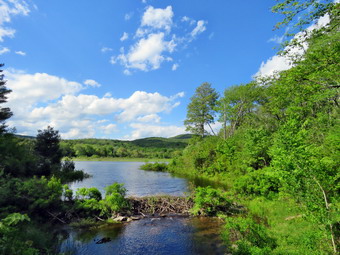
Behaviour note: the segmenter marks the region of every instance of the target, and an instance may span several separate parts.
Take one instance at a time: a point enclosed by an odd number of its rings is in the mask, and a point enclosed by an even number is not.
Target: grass
[[[122,158],[114,157],[116,158],[110,157],[75,157],[71,159],[74,161],[103,161],[122,162],[170,162],[171,159],[159,159],[153,158],[155,159],[149,158]]]
[[[279,198],[275,200],[270,200],[260,197],[254,199],[239,201],[248,208],[250,213],[264,219],[272,237],[276,238],[277,244],[277,248],[274,249],[272,254],[310,255],[317,254],[331,254],[330,245],[330,240],[320,228],[318,225],[305,219],[303,209],[295,202],[291,199],[287,198]]]

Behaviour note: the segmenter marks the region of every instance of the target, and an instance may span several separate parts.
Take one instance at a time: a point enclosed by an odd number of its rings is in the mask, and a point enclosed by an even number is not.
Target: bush
[[[232,205],[231,201],[227,198],[225,193],[219,189],[214,189],[209,186],[207,187],[199,187],[195,190],[193,199],[194,205],[191,211],[194,215],[200,215],[215,216],[219,213],[224,214],[228,212]]]
[[[161,163],[155,162],[157,163],[145,163],[144,165],[140,166],[140,169],[145,170],[153,171],[164,172],[168,170],[168,165],[165,163]]]
[[[239,217],[237,218],[228,218],[223,235],[233,254],[242,255],[256,255],[254,254],[262,255],[266,255],[271,254],[273,249],[277,246],[275,239],[270,237],[267,230],[263,224],[255,222],[252,218],[248,217],[244,218]]]
[[[237,192],[248,195],[258,195],[267,197],[271,197],[279,192],[281,186],[280,181],[278,177],[275,172],[270,171],[270,168],[263,168],[265,169],[258,170],[251,172],[239,177],[235,182],[235,188]]]

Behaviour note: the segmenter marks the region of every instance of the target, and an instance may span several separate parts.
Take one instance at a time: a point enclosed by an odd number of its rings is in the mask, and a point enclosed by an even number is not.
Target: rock
[[[140,220],[142,218],[138,216],[131,216],[130,219],[133,220]]]
[[[121,216],[119,216],[115,218],[112,220],[120,222],[127,221],[127,217]]]
[[[96,244],[101,244],[106,243],[111,241],[112,240],[108,237],[103,237],[105,238],[99,239],[100,240],[96,241]]]

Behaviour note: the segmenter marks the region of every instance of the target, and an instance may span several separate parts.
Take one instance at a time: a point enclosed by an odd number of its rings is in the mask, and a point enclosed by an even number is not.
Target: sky
[[[56,1],[36,0],[0,0],[0,62],[5,64],[4,68],[7,88],[11,89],[6,106],[10,107],[14,115],[6,123],[11,127],[15,127],[18,134],[29,135],[36,135],[38,129],[43,129],[50,125],[60,132],[62,139],[89,138],[104,138],[128,140],[154,136],[161,137],[170,137],[185,133],[184,121],[186,117],[187,106],[196,88],[204,82],[209,82],[221,95],[228,86],[248,83],[257,75],[267,75],[275,71],[289,68],[288,63],[276,56],[277,48],[283,39],[284,30],[273,30],[274,25],[283,18],[276,14],[272,14],[270,10],[275,1],[271,0],[256,1],[252,0],[236,1],[216,0],[212,1],[202,0],[102,0],[98,1],[80,0],[60,0]],[[214,127],[217,131],[220,126],[217,122]]]

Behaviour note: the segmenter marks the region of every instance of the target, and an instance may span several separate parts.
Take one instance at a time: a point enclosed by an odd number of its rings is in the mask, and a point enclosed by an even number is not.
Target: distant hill
[[[181,135],[174,137],[171,138],[153,137],[138,139],[130,142],[133,144],[140,147],[157,148],[184,148],[186,147],[188,143],[188,139],[192,138],[191,137],[190,135]]]
[[[29,139],[34,139],[37,137],[31,136],[22,135],[14,134],[14,135],[15,137]]]

